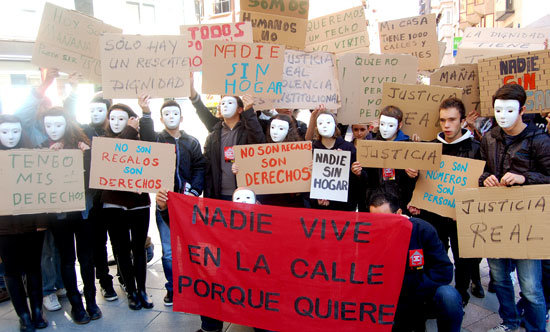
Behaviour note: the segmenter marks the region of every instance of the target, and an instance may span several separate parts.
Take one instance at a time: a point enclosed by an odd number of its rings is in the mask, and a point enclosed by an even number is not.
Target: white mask
[[[270,135],[272,140],[277,143],[283,141],[286,137],[288,133],[289,129],[289,124],[287,121],[276,119],[275,119],[271,121],[270,130]]]
[[[393,137],[397,132],[399,128],[398,124],[398,120],[395,118],[383,115],[380,116],[379,125],[379,130],[381,134],[381,136],[385,139],[389,139]]]
[[[234,116],[237,110],[238,106],[236,98],[235,98],[231,96],[226,96],[224,97],[223,97],[220,103],[220,109],[221,113],[224,118],[230,118]]]
[[[58,141],[64,136],[67,122],[64,116],[44,116],[44,124],[45,130],[47,134],[52,141]]]
[[[181,111],[178,107],[174,106],[165,106],[161,111],[163,121],[166,128],[171,130],[179,128],[180,123],[181,119]]]
[[[114,110],[110,112],[110,114],[109,121],[111,130],[116,134],[120,133],[126,126],[129,118],[127,112],[120,110]]]
[[[509,128],[513,126],[517,120],[519,116],[519,112],[520,106],[519,101],[515,100],[508,100],[496,99],[494,103],[494,115],[496,120],[498,124],[501,128]]]
[[[0,124],[0,143],[7,148],[12,148],[16,146],[19,142],[21,138],[21,134],[22,130],[21,123],[17,122],[13,123],[7,122],[3,122],[5,123]]]
[[[91,119],[92,124],[97,125],[104,123],[105,120],[107,115],[107,108],[106,104],[102,103],[94,103],[89,103],[89,107]]]
[[[256,198],[254,192],[248,189],[240,189],[242,190],[238,190],[233,193],[233,202],[243,203],[250,204],[256,204]]]
[[[318,116],[316,121],[318,133],[323,137],[325,137],[330,138],[334,136],[335,128],[336,125],[333,116],[332,116],[328,114],[320,114],[322,115]]]

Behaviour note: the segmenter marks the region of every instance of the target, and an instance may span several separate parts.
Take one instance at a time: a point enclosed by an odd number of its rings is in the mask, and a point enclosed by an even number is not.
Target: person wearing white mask
[[[242,99],[237,96],[223,96],[219,105],[221,119],[213,115],[203,102],[193,85],[193,80],[191,76],[191,90],[190,99],[199,117],[209,132],[204,147],[204,156],[206,160],[204,191],[204,197],[231,201],[233,192],[237,187],[236,178],[232,171],[232,166],[234,159],[233,147],[238,145],[266,143],[266,138],[253,107],[254,100],[252,96],[246,95]],[[209,332],[214,331],[221,331],[223,327],[223,322],[206,316],[201,316],[201,330]]]
[[[331,112],[320,107],[316,114],[315,125],[312,144],[313,149],[342,150],[351,152],[351,162],[350,160],[351,170],[349,180],[348,198],[346,202],[331,201],[324,199],[310,199],[311,208],[351,211],[355,211],[357,203],[353,194],[355,186],[358,185],[359,176],[361,176],[361,169],[357,172],[353,166],[357,165],[356,158],[356,149],[353,144],[344,140],[341,136],[340,130],[337,127],[336,116]]]
[[[519,185],[550,184],[550,138],[544,129],[538,128],[532,123],[528,125],[523,122],[522,116],[525,111],[526,94],[522,86],[517,84],[506,84],[499,88],[492,98],[495,118],[498,125],[485,134],[481,142],[481,159],[486,161],[484,172],[479,179],[479,186],[491,187]],[[519,259],[488,259],[492,277],[500,307],[499,313],[503,322],[489,331],[518,331],[521,319],[520,314],[516,308],[514,288],[510,277],[511,267],[515,264],[522,295],[522,308],[525,313],[524,319],[526,331],[545,331],[547,309],[543,291],[541,265],[541,260]],[[543,262],[546,268],[547,262]]]
[[[182,111],[179,104],[173,100],[169,100],[163,103],[160,109],[160,118],[165,127],[163,131],[159,133],[154,132],[154,126],[149,105],[149,96],[143,93],[138,100],[143,112],[143,116],[140,120],[140,136],[142,140],[154,142],[166,143],[175,145],[176,159],[176,164],[174,178],[174,188],[170,188],[170,191],[196,196],[200,196],[204,186],[204,176],[206,165],[206,161],[203,155],[199,141],[194,137],[179,129],[180,125],[183,120]],[[172,252],[170,238],[170,230],[157,205],[156,214],[156,221],[161,240],[162,250],[162,262],[164,274],[167,281],[165,285],[167,292],[164,298],[164,302],[165,306],[171,306],[173,302]]]
[[[72,307],[71,316],[74,323],[79,324],[84,324],[102,317],[102,313],[95,300],[96,293],[91,236],[93,226],[90,220],[85,219],[80,211],[56,214],[56,220],[51,222],[51,229],[56,247],[58,248],[61,262],[61,274],[67,293],[67,297]],[[41,115],[43,125],[49,140],[44,143],[42,147],[48,147],[53,150],[66,149],[81,149],[84,154],[84,171],[89,174],[90,160],[90,154],[89,139],[81,128],[63,108],[53,107]],[[84,307],[78,287],[75,266],[77,256],[80,267],[80,272],[84,286],[84,294],[86,301],[86,310]]]
[[[408,169],[378,168],[367,168],[367,202],[369,199],[370,195],[378,190],[390,193],[398,197],[400,203],[400,207],[403,211],[407,211],[407,205],[411,199],[418,174],[418,170]],[[398,107],[392,106],[387,106],[382,109],[379,119],[379,129],[375,139],[383,141],[410,141],[410,137],[401,131],[403,117],[403,113]]]
[[[145,246],[149,224],[150,206],[150,199],[148,193],[142,193],[119,191],[103,190],[100,199],[103,208],[102,215],[106,222],[110,239],[116,253],[119,270],[126,288],[128,300],[128,307],[132,310],[149,309],[154,306],[146,291],[146,278],[147,266]],[[106,136],[119,139],[139,140],[138,116],[130,107],[124,104],[114,104],[109,110],[108,115],[109,125],[106,131]]]
[[[271,143],[294,142],[303,140],[300,135],[296,126],[292,118],[285,114],[277,114],[269,120],[269,123],[267,129],[267,143]],[[258,200],[263,204],[288,207],[309,207],[309,205],[306,201],[304,195],[301,193],[285,193],[283,194],[266,194],[258,196]],[[238,163],[233,163],[232,168],[232,172],[236,175],[239,170]]]
[[[44,215],[38,214],[30,214],[14,216],[0,216],[0,258],[4,265],[5,272],[4,277],[13,307],[20,321],[20,331],[34,331],[35,328],[40,329],[47,327],[48,323],[43,314],[42,307],[43,302],[41,260],[44,237]],[[31,148],[26,137],[22,132],[21,120],[17,117],[10,115],[0,115],[0,150],[8,150],[20,148]],[[30,306],[30,310],[26,300],[28,295]]]

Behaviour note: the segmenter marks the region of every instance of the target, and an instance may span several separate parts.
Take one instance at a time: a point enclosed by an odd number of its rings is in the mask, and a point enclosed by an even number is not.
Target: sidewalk
[[[152,331],[162,331],[195,332],[200,326],[200,318],[196,315],[172,312],[172,307],[165,307],[163,302],[165,281],[161,261],[161,247],[157,227],[152,218],[149,233],[155,246],[155,256],[148,266],[147,289],[155,305],[153,309],[134,311],[128,309],[127,301],[122,290],[118,285],[115,278],[115,289],[118,293],[119,299],[113,302],[106,302],[98,292],[97,301],[103,313],[103,318],[85,325],[75,325],[70,318],[70,305],[66,298],[60,298],[63,308],[55,312],[44,311],[51,325],[47,328],[39,331],[123,331],[134,332],[147,330]],[[484,300],[472,297],[466,309],[466,313],[463,322],[463,332],[484,332],[502,322],[498,315],[498,302],[496,296],[487,292]],[[10,302],[8,301],[0,304],[0,332],[19,332],[19,323],[18,318]],[[481,266],[482,283],[486,291],[489,279],[489,271],[486,260],[483,260]],[[229,332],[251,332],[252,328],[226,323],[225,330]],[[430,320],[427,325],[427,332],[437,331],[435,320]],[[116,275],[116,268],[111,266],[111,274]]]

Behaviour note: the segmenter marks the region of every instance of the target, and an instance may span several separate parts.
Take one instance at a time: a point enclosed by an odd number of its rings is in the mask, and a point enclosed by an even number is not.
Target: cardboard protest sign
[[[343,151],[316,149],[314,150],[311,186],[310,191],[310,197],[316,199],[325,199],[334,201],[347,202],[348,198],[349,184],[349,176],[351,164],[351,151]]]
[[[188,45],[189,49],[190,67],[192,71],[201,71],[203,60],[202,55],[203,45],[203,41],[208,39],[215,40],[222,40],[240,42],[251,43],[253,42],[252,33],[252,27],[250,22],[237,22],[235,23],[223,23],[211,24],[189,25],[180,26],[180,33],[183,35],[187,34],[189,38]]]
[[[278,108],[305,109],[314,109],[323,103],[327,109],[336,109],[340,106],[339,99],[339,87],[337,75],[336,60],[334,54],[323,52],[317,52],[311,53],[293,50],[285,50],[285,58],[282,85],[282,97],[274,100],[261,98],[255,98],[254,108],[258,110]]]
[[[101,137],[94,137],[92,144],[92,160],[90,176],[90,188],[121,191],[157,193],[160,188],[174,189],[174,175],[176,160],[174,146],[170,144],[157,143],[134,140],[120,139]]]
[[[550,29],[544,29],[538,28],[534,29],[516,28],[489,28],[467,27],[464,32],[462,40],[458,46],[457,55],[455,58],[455,63],[477,63],[479,59],[489,57],[508,55],[514,53],[522,53],[530,51],[542,50],[547,49],[547,44],[550,37]]]
[[[311,170],[307,165],[312,161],[312,145],[310,141],[304,142],[294,142],[259,144],[234,146],[234,150],[235,162],[239,168],[237,175],[237,185],[248,187],[258,194],[288,193],[305,192],[309,191],[311,178]]]
[[[476,109],[479,113],[480,107],[479,108],[480,101],[480,89],[478,72],[478,68],[477,64],[462,64],[460,65],[451,65],[442,67],[430,76],[430,85],[455,87],[463,89],[462,100],[466,108],[466,114]]]
[[[257,43],[251,44],[225,41],[205,40],[203,44],[203,82],[202,87],[203,93],[229,95],[242,95],[246,94],[271,98],[279,98],[282,94],[282,80],[284,64],[285,46]]]
[[[306,36],[307,23],[309,8],[309,0],[266,0],[262,1],[254,0],[240,0],[240,21],[245,22],[250,21],[253,29],[253,39],[255,43],[270,43],[284,45],[288,48],[302,50],[304,49]]]
[[[365,17],[363,6],[359,6],[342,11],[313,19],[308,21],[306,37],[306,51],[319,51],[332,52],[336,54],[353,51],[360,49],[368,53],[370,44],[367,29],[367,23]]]
[[[411,84],[416,83],[416,79],[418,62],[417,58],[411,55],[367,54],[350,53],[342,55],[338,58],[338,71],[342,105],[337,114],[338,122],[344,124],[351,124],[366,123],[379,118],[382,108],[382,86],[384,82]]]
[[[386,54],[410,54],[418,57],[418,70],[429,70],[439,68],[440,62],[438,41],[436,27],[436,14],[425,15],[412,17],[383,22],[379,22],[380,44],[381,53]]]
[[[405,269],[412,225],[405,217],[398,215],[375,214],[246,204],[187,196],[169,192],[168,204],[172,242],[174,280],[178,280],[179,287],[174,287],[174,311],[203,315],[224,321],[276,331],[299,331],[306,325],[308,331],[391,331]]]
[[[485,162],[480,160],[443,155],[439,166],[437,170],[425,171],[421,171],[418,178],[410,205],[418,208],[427,210],[449,218],[456,218],[456,214],[455,210],[457,199],[457,192],[462,188],[473,188],[478,187],[478,180],[484,170]]]
[[[465,258],[481,257],[492,258],[533,259],[550,259],[550,226],[548,222],[550,215],[550,210],[545,206],[550,199],[550,185],[527,185],[525,186],[498,187],[467,189],[456,191],[456,204],[459,250],[460,257]]]
[[[543,50],[524,53],[519,53],[491,58],[480,59],[478,63],[480,78],[480,84],[481,114],[484,116],[493,116],[492,96],[503,84],[520,84],[525,90],[527,97],[525,104],[526,108],[526,113],[550,112],[550,50]]]
[[[431,141],[436,137],[437,133],[441,131],[439,123],[439,106],[442,101],[450,97],[460,97],[462,94],[462,88],[457,88],[422,85],[410,85],[391,83],[383,83],[382,108],[389,105],[396,106],[402,110],[403,114],[403,124],[402,131],[409,136],[416,134],[424,141]]]
[[[79,150],[62,149],[57,151],[47,149],[37,150],[15,149],[0,151],[0,180],[1,184],[0,199],[0,215],[11,215],[41,213],[55,213],[85,210],[83,152]]]
[[[190,92],[189,67],[187,39],[182,36],[150,36],[136,35],[106,34],[101,37],[102,79],[103,95],[107,98],[137,98],[140,94],[146,93],[153,97],[178,97],[189,96]]]
[[[382,168],[405,169],[410,168],[420,170],[432,170],[439,169],[442,152],[442,144],[438,143],[424,143],[393,141],[371,140],[359,140],[357,147],[357,161],[359,161],[362,167]]]
[[[44,8],[41,22],[34,46],[31,62],[39,67],[50,68],[57,68],[62,71],[70,73],[75,72],[81,73],[84,77],[95,83],[101,83],[101,69],[99,36],[104,33],[122,33],[121,29],[108,25],[97,19],[73,10],[69,10],[46,2]]]

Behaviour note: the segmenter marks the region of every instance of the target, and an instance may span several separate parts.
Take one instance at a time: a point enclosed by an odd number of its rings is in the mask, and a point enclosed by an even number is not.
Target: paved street
[[[50,326],[43,331],[129,331],[133,332],[146,330],[153,331],[164,331],[195,332],[200,326],[200,320],[199,316],[180,313],[173,313],[171,307],[164,307],[163,298],[165,294],[164,285],[165,281],[161,261],[161,247],[157,229],[153,218],[149,233],[155,246],[155,256],[149,264],[147,279],[148,292],[156,306],[150,310],[133,311],[128,309],[127,301],[121,288],[117,284],[115,288],[120,298],[113,302],[106,302],[98,292],[97,301],[103,313],[103,318],[85,325],[77,325],[71,322],[70,315],[70,305],[65,297],[60,299],[63,306],[61,310],[54,312],[46,312],[47,318],[50,322]],[[495,295],[486,292],[486,297],[482,299],[472,297],[467,307],[463,323],[463,331],[478,332],[484,332],[501,322],[497,312],[498,308],[498,302]],[[0,303],[0,332],[14,332],[19,331],[19,325],[18,318],[10,302]],[[227,332],[250,332],[252,329],[234,324],[225,324]],[[485,290],[489,280],[487,263],[483,259],[481,274]],[[428,321],[428,331],[437,331],[435,321]],[[111,274],[116,275],[116,268],[111,266]]]

